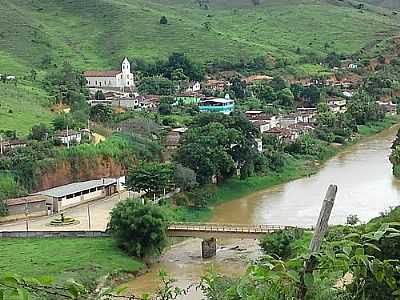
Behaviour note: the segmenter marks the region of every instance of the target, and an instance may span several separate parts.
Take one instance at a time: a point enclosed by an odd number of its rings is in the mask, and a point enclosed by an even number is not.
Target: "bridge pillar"
[[[205,259],[213,257],[216,255],[216,239],[214,238],[209,238],[211,239],[206,239],[202,241],[202,258],[206,258]]]

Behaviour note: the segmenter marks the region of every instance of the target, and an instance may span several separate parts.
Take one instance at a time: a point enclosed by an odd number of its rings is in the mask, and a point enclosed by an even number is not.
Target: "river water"
[[[221,223],[287,225],[310,226],[316,223],[325,193],[330,183],[338,185],[338,192],[330,220],[330,224],[344,224],[349,214],[356,214],[364,223],[392,207],[400,205],[400,181],[395,179],[392,175],[391,165],[389,161],[390,148],[398,127],[394,127],[365,140],[360,143],[348,148],[322,166],[317,174],[268,189],[253,194],[218,206],[215,210],[212,222]],[[243,274],[249,261],[258,257],[260,250],[255,240],[218,240],[219,249],[215,258],[208,260],[201,260],[201,239],[189,239],[182,243],[177,244],[163,254],[158,264],[153,265],[148,273],[128,283],[129,290],[136,294],[155,291],[159,283],[158,274],[160,269],[165,270],[169,275],[177,280],[176,285],[183,287],[198,282],[201,276],[212,267],[219,273],[233,276]],[[179,299],[195,300],[202,299],[201,291],[192,288],[189,294]]]

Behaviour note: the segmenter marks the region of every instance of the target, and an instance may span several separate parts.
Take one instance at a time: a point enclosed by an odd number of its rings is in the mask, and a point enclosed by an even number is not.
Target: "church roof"
[[[85,71],[83,74],[84,77],[114,77],[119,74],[121,73],[121,71],[113,70],[111,71]]]

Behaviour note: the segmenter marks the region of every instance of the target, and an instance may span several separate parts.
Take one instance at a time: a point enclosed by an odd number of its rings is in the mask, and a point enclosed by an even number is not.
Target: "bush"
[[[131,255],[141,258],[151,255],[160,254],[166,244],[167,238],[166,232],[168,225],[168,221],[167,217],[161,208],[151,203],[142,204],[140,200],[132,198],[118,204],[111,212],[111,219],[108,228],[120,247]]]
[[[199,188],[188,194],[190,199],[193,206],[197,208],[206,208],[211,201],[212,197],[212,193],[204,189]]]
[[[185,206],[185,207],[189,206],[189,200],[185,194],[180,193],[175,195],[170,199],[178,206]]]
[[[300,229],[291,229],[289,230],[281,230],[265,235],[260,241],[260,245],[263,250],[265,254],[277,256],[282,259],[286,259],[290,258],[293,254],[293,242],[298,239],[302,238],[304,231]]]

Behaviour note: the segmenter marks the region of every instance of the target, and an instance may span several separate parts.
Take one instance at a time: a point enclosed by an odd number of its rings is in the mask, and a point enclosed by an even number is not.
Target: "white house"
[[[57,132],[54,137],[61,142],[61,143],[66,145],[72,143],[80,143],[82,139],[82,134],[73,130],[63,130],[58,132]]]
[[[358,65],[353,63],[350,63],[348,66],[349,69],[358,69]]]
[[[132,88],[135,86],[133,74],[131,72],[131,67],[130,63],[126,57],[122,63],[121,67],[121,71],[85,71],[83,75],[85,77],[87,86],[90,88],[117,88],[121,89],[128,88]]]
[[[200,91],[201,90],[201,86],[200,82],[196,81],[197,82],[191,82],[189,86],[186,90],[187,93],[195,93]]]

